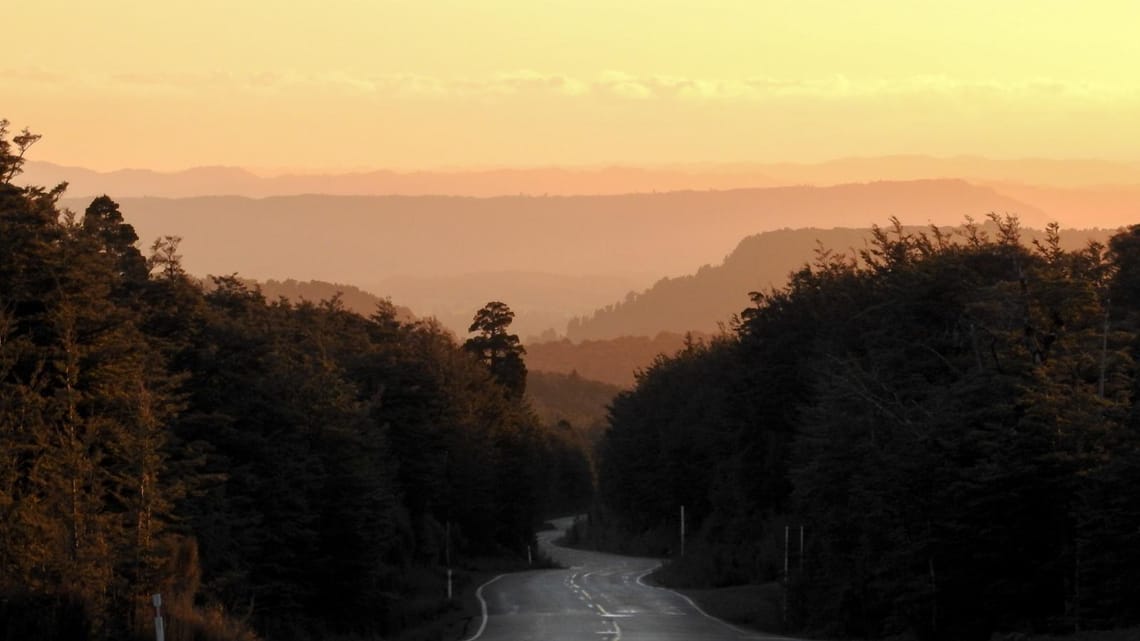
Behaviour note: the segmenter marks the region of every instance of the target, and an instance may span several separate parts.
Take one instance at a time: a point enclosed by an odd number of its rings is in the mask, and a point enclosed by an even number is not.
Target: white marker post
[[[533,566],[532,550],[531,545],[528,544],[527,547],[528,565]]]
[[[453,597],[453,590],[452,571],[450,559],[450,520],[447,520],[445,528],[445,560],[447,567],[447,598],[450,602]]]
[[[787,619],[787,614],[789,579],[789,548],[790,526],[786,525],[785,528],[784,573],[784,585],[782,603],[782,618],[786,623]]]
[[[786,585],[788,580],[789,570],[789,544],[790,526],[785,525],[785,529],[784,572],[784,580]]]
[[[685,537],[686,533],[685,514],[685,505],[680,505],[680,538],[681,556],[685,556]]]
[[[803,567],[804,563],[804,527],[802,524],[800,527],[800,535],[799,558],[799,570],[802,578]]]
[[[155,627],[156,641],[165,641],[164,623],[161,614],[162,599],[161,594],[154,594],[152,597],[152,602],[155,608]]]

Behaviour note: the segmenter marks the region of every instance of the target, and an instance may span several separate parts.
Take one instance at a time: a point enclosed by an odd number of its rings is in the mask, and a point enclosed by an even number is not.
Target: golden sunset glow
[[[42,0],[7,7],[6,55],[0,63],[0,106],[12,123],[48,134],[38,149],[39,158],[102,169],[136,166],[167,170],[197,165],[238,165],[264,169],[396,168],[818,160],[843,156],[905,153],[1140,160],[1139,4],[1134,2],[982,1],[761,2],[640,0],[635,2],[483,0],[476,2],[380,0],[85,2]]]

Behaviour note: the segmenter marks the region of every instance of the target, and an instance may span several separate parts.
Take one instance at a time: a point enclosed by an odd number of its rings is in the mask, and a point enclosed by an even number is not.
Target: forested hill
[[[311,280],[307,281],[298,281],[293,279],[279,280],[270,279],[265,281],[246,280],[247,284],[258,288],[267,300],[272,301],[282,297],[294,304],[299,304],[306,301],[314,303],[338,298],[340,303],[348,310],[364,316],[371,316],[385,300],[376,295],[352,285]],[[393,311],[399,321],[408,323],[416,320],[416,316],[408,307],[393,305]]]
[[[1140,224],[1114,235],[1108,243],[1066,252],[1054,228],[1038,247],[1029,244],[1013,219],[1001,219],[997,233],[953,238],[888,230],[876,236],[861,265],[832,254],[796,272],[786,285],[753,300],[735,331],[656,362],[631,390],[615,399],[598,466],[601,509],[590,531],[596,543],[655,555],[677,550],[678,505],[684,505],[690,537],[684,558],[675,557],[663,577],[674,585],[713,587],[781,581],[787,588],[787,631],[800,630],[813,638],[915,638],[936,641],[987,641],[996,633],[1059,632],[1140,624],[1140,345]]]
[[[622,388],[629,388],[634,384],[636,372],[647,367],[660,355],[670,356],[684,347],[686,335],[668,332],[661,332],[652,337],[644,336],[626,336],[602,340],[587,340],[575,343],[567,339],[527,344],[528,365],[532,370],[567,374],[576,373],[587,379],[591,379]],[[703,334],[695,333],[695,338],[699,340],[705,338]]]
[[[567,374],[548,372],[530,371],[527,380],[527,395],[536,414],[548,425],[557,426],[561,423],[569,424],[564,428],[575,430],[592,441],[597,441],[606,426],[607,407],[622,389],[616,386],[585,378],[574,371]]]
[[[812,261],[819,248],[853,254],[868,247],[871,229],[825,228],[771,230],[744,238],[720,266],[705,265],[692,275],[661,279],[645,292],[628,294],[624,300],[597,310],[590,316],[573,319],[567,326],[567,337],[573,341],[602,340],[623,336],[655,336],[660,332],[684,333],[690,331],[712,333],[749,305],[748,293],[783,286],[791,272]],[[1061,235],[1062,246],[1067,249],[1080,249],[1090,241],[1106,242],[1112,231],[1092,229],[1088,230],[1062,230]],[[1042,232],[1028,229],[1023,232],[1027,242],[1042,238]],[[918,227],[907,227],[908,232],[923,231]],[[983,230],[995,231],[990,222]],[[947,230],[948,234],[961,233],[957,230]]]

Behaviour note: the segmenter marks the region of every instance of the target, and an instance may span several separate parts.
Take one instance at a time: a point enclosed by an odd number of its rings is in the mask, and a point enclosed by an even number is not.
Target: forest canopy
[[[1065,252],[1056,226],[1027,247],[1016,218],[993,216],[994,234],[969,221],[959,236],[940,231],[910,232],[897,223],[874,231],[872,245],[855,256],[822,250],[781,288],[752,294],[754,305],[741,313],[732,332],[659,359],[615,400],[600,452],[599,495],[618,541],[641,541],[643,553],[676,553],[676,506],[685,504],[694,541],[672,568],[684,583],[707,587],[776,580],[787,584],[789,626],[824,636],[879,638],[910,631],[925,639],[988,639],[993,630],[1057,631],[1136,624],[1140,605],[1140,431],[1135,364],[1140,332],[1140,225],[1120,232],[1108,243]],[[783,561],[786,525],[806,532],[802,553],[794,543],[789,573]]]

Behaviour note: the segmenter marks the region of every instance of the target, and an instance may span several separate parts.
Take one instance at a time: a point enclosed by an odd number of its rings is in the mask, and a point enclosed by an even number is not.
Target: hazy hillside
[[[1092,221],[1095,226],[1107,228],[1123,227],[1140,223],[1140,184],[1124,185],[1105,185],[1093,187],[1048,187],[1006,183],[990,185],[999,192],[1034,206],[1045,209],[1058,220],[1071,224],[1077,221]]]
[[[511,329],[528,342],[533,342],[530,337],[557,329],[559,336],[564,330],[568,319],[607,302],[621,297],[630,291],[643,289],[655,280],[656,275],[572,275],[519,271],[487,272],[446,276],[394,276],[362,284],[370,291],[383,292],[394,300],[413,304],[416,312],[423,316],[432,316],[461,336],[465,336],[475,311],[491,300],[506,301],[517,315]]]
[[[261,290],[267,300],[272,301],[282,297],[294,303],[298,303],[302,301],[317,302],[328,300],[339,294],[341,303],[349,310],[369,318],[376,310],[378,304],[382,302],[382,298],[352,285],[314,281],[303,282],[292,279],[281,281],[271,279],[263,282],[253,281]],[[396,305],[397,318],[405,322],[415,321],[415,314],[407,307]]]
[[[1028,226],[1048,221],[1045,212],[986,188],[955,180],[858,183],[825,188],[795,187],[601,196],[549,197],[510,196],[490,198],[431,196],[300,196],[254,199],[237,197],[159,198],[118,198],[125,216],[145,242],[162,234],[182,235],[186,267],[194,273],[223,273],[234,270],[253,278],[311,278],[333,282],[372,282],[397,274],[450,275],[476,272],[525,270],[567,274],[655,273],[683,275],[699,265],[723,257],[725,250],[747,235],[777,228],[863,226],[897,215],[911,223],[957,224],[965,214],[980,216],[990,211],[1018,213]],[[79,210],[88,199],[66,199],[66,205]]]
[[[495,271],[585,276],[640,291],[661,276],[691,273],[699,265],[719,262],[742,237],[783,226],[863,226],[897,214],[909,222],[957,223],[968,213],[979,217],[989,211],[1018,212],[1028,224],[1045,222],[1045,212],[990,189],[955,180],[855,184],[824,188],[794,187],[600,196],[546,197],[509,196],[490,198],[431,196],[300,196],[257,199],[239,197],[159,198],[119,198],[125,216],[146,245],[159,235],[179,235],[186,269],[195,274],[234,273],[259,280],[296,278],[355,284],[370,289],[395,276],[444,277]],[[580,288],[561,299],[564,312],[546,326],[562,327],[572,316],[587,314],[622,294],[605,288]],[[546,304],[525,286],[505,284],[478,297],[476,306],[492,299],[504,300],[520,310],[541,308]],[[461,281],[424,294],[422,299],[404,295],[394,297],[422,314],[435,307],[430,301],[443,297],[462,301],[472,290]],[[519,316],[519,332],[535,334],[546,327]],[[86,198],[69,198],[63,204],[80,211],[88,202]]]
[[[790,272],[811,261],[818,246],[852,254],[865,247],[869,229],[797,229],[768,232],[745,238],[721,265],[701,267],[695,274],[678,278],[664,278],[642,293],[629,295],[623,300],[595,311],[593,315],[573,320],[568,324],[567,337],[574,341],[606,339],[617,336],[652,336],[660,332],[715,331],[720,323],[728,323],[733,316],[751,304],[747,293],[782,285]],[[1083,247],[1090,239],[1105,243],[1112,232],[1104,230],[1066,230],[1062,232],[1062,244],[1068,249]],[[1024,237],[1028,243],[1039,233],[1025,229]]]
[[[626,336],[605,340],[588,340],[576,343],[566,339],[527,345],[526,361],[529,369],[536,372],[557,372],[565,374],[576,372],[586,378],[626,388],[633,387],[635,372],[646,367],[660,354],[672,355],[684,346],[685,336],[681,334],[662,332],[651,338],[644,336]],[[694,338],[701,339],[703,334],[694,334]]]
[[[561,421],[566,421],[592,439],[604,430],[607,406],[622,389],[618,386],[581,377],[577,372],[562,373],[530,371],[527,381],[527,396],[535,412],[545,425],[554,425]]]

